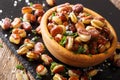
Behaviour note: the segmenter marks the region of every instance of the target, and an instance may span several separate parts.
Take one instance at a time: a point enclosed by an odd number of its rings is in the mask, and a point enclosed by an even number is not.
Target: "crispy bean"
[[[101,53],[105,51],[106,49],[106,47],[104,45],[100,44],[98,46],[99,53],[100,51]]]
[[[36,17],[34,15],[29,13],[25,13],[23,16],[23,20],[30,22],[35,22],[36,21]]]
[[[59,25],[63,24],[62,23],[62,20],[58,17],[60,16],[53,16],[52,19],[52,21]]]
[[[38,59],[39,57],[40,56],[33,51],[28,51],[26,55],[27,58],[32,59]]]
[[[30,23],[28,22],[23,22],[22,24],[22,28],[26,31],[31,31],[32,27]]]
[[[30,13],[32,12],[32,8],[28,6],[27,7],[23,7],[21,11],[23,13],[21,14]]]
[[[42,42],[37,42],[34,47],[34,51],[39,54],[43,53],[45,49],[45,48]]]
[[[37,16],[43,16],[44,12],[45,13],[43,9],[37,9],[36,11],[35,9],[34,15]]]
[[[78,20],[74,12],[71,12],[69,15],[71,20],[73,23],[77,23]]]
[[[65,78],[61,75],[57,73],[53,76],[53,80],[67,80],[67,78]]]
[[[71,77],[67,80],[79,80],[79,77],[73,76],[69,76]]]
[[[55,0],[46,0],[47,4],[50,6],[54,6],[56,2]]]
[[[20,47],[17,51],[17,53],[20,55],[24,55],[25,54],[30,50],[26,47],[28,46],[24,44],[21,46]]]
[[[83,5],[81,4],[77,4],[72,7],[72,8],[74,12],[79,13],[83,11]]]
[[[34,10],[41,9],[43,9],[43,6],[40,4],[33,4],[32,7]]]
[[[68,70],[68,75],[71,76],[80,77],[81,73],[79,70]]]
[[[92,69],[94,70],[90,70],[87,74],[88,74],[88,76],[92,77],[96,75],[97,75],[98,71],[97,69]]]
[[[10,29],[11,25],[11,20],[9,18],[5,18],[5,20],[4,18],[1,24],[2,29],[6,30]]]
[[[54,37],[58,34],[63,34],[64,33],[66,29],[65,30],[65,26],[61,25],[57,25],[59,26],[55,26],[50,30],[50,34]]]
[[[42,17],[43,16],[40,16],[37,18],[37,21],[40,25]]]
[[[36,69],[37,74],[42,75],[43,76],[44,74],[45,76],[48,71],[46,67],[41,64],[37,66]]]
[[[73,46],[74,41],[73,37],[69,36],[67,36],[67,44],[65,46],[66,49],[71,50]]]
[[[43,54],[42,53],[41,58],[44,62],[45,65],[50,65],[51,63],[52,61],[53,63],[53,59],[49,56],[47,54]]]
[[[19,34],[11,34],[9,38],[10,42],[14,43],[15,44],[19,44],[21,40],[21,36],[20,38]]]
[[[56,42],[57,40],[58,44],[61,40],[63,36],[61,34],[57,34],[54,39],[55,39]]]
[[[14,18],[14,20],[11,24],[12,28],[17,28],[21,27],[21,23],[22,23],[20,18]]]

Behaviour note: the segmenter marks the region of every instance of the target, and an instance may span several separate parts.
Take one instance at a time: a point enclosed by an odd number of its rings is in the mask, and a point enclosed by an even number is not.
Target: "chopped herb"
[[[0,44],[0,48],[3,48],[3,46],[1,42]]]
[[[16,66],[17,69],[23,70],[25,68],[23,66],[19,64],[19,65]]]
[[[88,54],[88,56],[92,57],[92,54]]]
[[[50,70],[54,70],[52,69],[58,64],[56,62],[52,62],[50,68]]]
[[[33,5],[32,1],[31,3],[30,1],[30,7],[34,6]]]
[[[21,17],[20,18],[23,22],[23,18]]]
[[[38,40],[39,38],[36,36],[32,38],[32,42],[33,40],[34,42]]]
[[[88,14],[87,12],[86,16],[90,16],[92,14]]]
[[[64,35],[59,44],[62,46],[64,46],[67,41],[67,37],[65,36]]]
[[[37,72],[36,78],[38,79],[42,79],[42,76],[38,73]]]
[[[50,39],[53,39],[52,35],[51,37],[50,35]]]
[[[77,53],[84,53],[85,51],[84,47],[83,46],[79,46]]]
[[[106,51],[103,53],[107,54],[109,52]]]
[[[78,36],[77,32],[75,33],[73,33],[69,31],[68,31],[63,34],[66,36],[72,36],[74,37]]]
[[[52,17],[56,15],[56,13],[54,11],[52,14]]]
[[[37,34],[36,30],[32,30],[32,32],[35,36]]]

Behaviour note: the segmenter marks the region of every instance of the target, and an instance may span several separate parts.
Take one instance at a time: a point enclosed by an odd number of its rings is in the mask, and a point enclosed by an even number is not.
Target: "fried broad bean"
[[[42,54],[41,57],[41,58],[43,61],[45,65],[50,65],[53,61],[53,59],[51,57],[46,54]]]
[[[17,51],[17,53],[20,55],[24,55],[25,54],[30,50],[26,47],[28,46],[24,44],[21,46],[20,47]]]
[[[50,30],[50,34],[54,37],[58,34],[63,34],[66,30],[65,26],[63,25],[56,25]]]
[[[43,6],[40,4],[33,4],[32,6],[33,10],[38,10],[39,8],[39,10],[43,9]]]
[[[26,21],[31,22],[35,22],[36,20],[36,19],[35,15],[29,13],[25,13],[23,16],[23,20]]]
[[[12,28],[20,28],[21,26],[21,24],[22,22],[20,18],[14,18],[13,22],[11,24]]]
[[[34,15],[38,17],[41,16],[43,16],[44,12],[45,13],[43,9],[37,9],[36,11],[35,9]]]
[[[26,55],[27,58],[32,59],[38,59],[39,57],[40,56],[33,51],[28,51]]]
[[[26,31],[31,31],[32,27],[30,23],[28,22],[22,22],[22,28]]]
[[[41,64],[37,66],[36,69],[36,73],[42,76],[47,74],[48,70],[47,69],[44,65]]]
[[[86,24],[90,24],[90,23],[93,18],[93,16],[91,15],[87,16],[81,18],[82,23]]]
[[[12,34],[17,34],[22,38],[26,37],[26,31],[24,29],[16,28],[12,30]]]
[[[3,18],[1,25],[2,29],[6,30],[10,29],[11,25],[11,20],[9,18],[5,18],[4,20]]]
[[[41,55],[41,53],[43,53],[45,49],[45,48],[42,42],[37,42],[34,47],[34,51],[38,54]]]
[[[70,76],[74,76],[79,78],[81,74],[80,70],[70,70],[72,69],[68,70],[68,75]]]
[[[79,13],[83,11],[83,5],[81,4],[77,4],[72,7],[72,8],[75,13]]]
[[[25,7],[23,7],[21,11],[23,13],[21,14],[30,13],[33,11],[31,7],[27,6]]]
[[[58,17],[60,16],[53,16],[52,19],[52,21],[59,25],[63,24],[62,23],[62,20]]]
[[[56,2],[55,0],[46,0],[47,4],[50,6],[54,6]]]
[[[59,6],[57,6],[57,12],[60,13],[65,13],[65,14],[72,11],[72,8],[69,3],[64,3],[66,4],[63,4]]]
[[[65,78],[61,75],[57,73],[53,76],[53,80],[67,80],[67,78]]]
[[[88,72],[87,73],[88,76],[92,77],[96,75],[97,75],[97,74],[99,70],[98,69],[94,69],[92,70],[91,70]]]
[[[9,41],[15,44],[19,44],[21,40],[21,38],[19,34],[11,34],[9,38]]]
[[[105,24],[103,24],[105,23],[99,20],[94,19],[92,20],[91,21],[91,25],[99,29],[103,29],[101,28],[104,27]]]
[[[66,49],[71,50],[73,46],[74,40],[74,38],[70,36],[67,36],[67,44],[65,46]]]
[[[78,20],[74,12],[71,12],[69,15],[71,20],[73,23],[77,23]]]
[[[58,34],[54,37],[55,41],[60,42],[63,36],[62,34]]]

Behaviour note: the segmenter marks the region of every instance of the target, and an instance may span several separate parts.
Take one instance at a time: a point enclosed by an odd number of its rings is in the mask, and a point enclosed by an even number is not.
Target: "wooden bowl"
[[[107,20],[105,20],[107,24],[107,25],[110,29],[112,34],[113,34],[114,37],[112,43],[111,42],[111,47],[104,53],[100,53],[90,56],[89,56],[85,54],[75,54],[72,52],[63,47],[54,40],[49,32],[47,28],[47,24],[48,18],[52,13],[54,11],[58,8],[56,7],[52,7],[54,8],[49,9],[44,15],[41,21],[41,26],[40,24],[42,36],[44,43],[49,51],[50,51],[51,54],[60,61],[71,66],[80,67],[87,67],[96,65],[102,62],[106,59],[110,57],[112,55],[116,48],[117,42],[117,38],[115,30],[113,28]],[[102,17],[102,16],[95,12],[89,9],[84,7],[83,10],[84,11],[95,16]]]

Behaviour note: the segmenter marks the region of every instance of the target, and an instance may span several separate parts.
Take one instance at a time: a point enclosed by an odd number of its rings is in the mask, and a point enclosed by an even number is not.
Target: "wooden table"
[[[0,39],[0,43],[4,44],[3,45],[3,48],[0,48],[0,64],[1,62],[0,67],[0,80],[16,80],[16,76],[15,78],[17,72],[20,70],[16,69],[16,65],[20,64],[20,63],[17,59],[14,54],[11,53],[11,52],[4,42]],[[116,7],[120,9],[120,0],[111,0],[111,1]],[[34,79],[28,71],[27,70],[28,77],[29,75],[30,80],[34,80]]]

